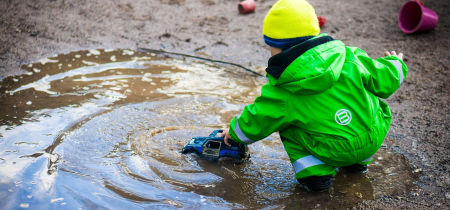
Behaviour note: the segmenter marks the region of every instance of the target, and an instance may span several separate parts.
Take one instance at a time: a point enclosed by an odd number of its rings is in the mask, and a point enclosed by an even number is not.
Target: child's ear
[[[282,53],[282,49],[278,48],[277,48],[270,46],[271,57],[272,56],[273,56],[280,53],[281,51]]]

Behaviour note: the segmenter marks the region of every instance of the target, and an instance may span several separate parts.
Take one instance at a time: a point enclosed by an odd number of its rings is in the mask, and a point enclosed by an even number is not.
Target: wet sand
[[[47,1],[0,1],[0,79],[5,80],[7,76],[23,74],[27,72],[21,65],[37,62],[54,55],[89,49],[127,49],[136,50],[140,48],[160,49],[231,62],[261,71],[267,63],[269,56],[268,48],[264,43],[261,35],[263,18],[270,7],[275,1],[258,1],[255,13],[244,15],[237,14],[237,1],[220,1],[200,0],[188,1],[178,0],[105,2],[101,1],[87,1],[67,2],[63,0]],[[424,1],[425,5],[438,13],[440,20],[436,29],[428,33],[405,35],[399,30],[396,19],[403,0],[358,1],[336,1],[318,0],[310,2],[316,9],[317,14],[329,19],[322,30],[337,39],[341,39],[348,45],[360,47],[374,58],[382,55],[384,50],[396,50],[404,53],[410,71],[407,78],[400,89],[387,100],[392,110],[394,118],[386,142],[398,152],[404,155],[411,169],[421,174],[418,183],[420,190],[414,193],[399,190],[386,194],[375,200],[364,200],[355,205],[364,208],[379,208],[383,209],[406,208],[448,208],[450,195],[449,157],[450,121],[450,99],[449,76],[450,58],[448,38],[450,34],[450,1]],[[0,90],[4,92],[7,88],[2,86]]]

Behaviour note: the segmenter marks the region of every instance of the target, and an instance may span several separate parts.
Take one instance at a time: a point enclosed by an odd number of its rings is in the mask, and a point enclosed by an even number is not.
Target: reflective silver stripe
[[[375,154],[370,157],[362,161],[363,162],[367,162],[372,160]]]
[[[400,84],[399,86],[403,83],[404,79],[404,77],[402,69],[402,63],[401,65],[400,61],[396,60],[387,60],[389,61],[396,67],[399,73]]]
[[[252,140],[245,136],[245,135],[240,128],[238,123],[238,119],[235,120],[235,124],[234,131],[236,135],[237,135],[240,140],[248,144],[251,144],[255,142],[255,141]]]
[[[292,163],[295,173],[296,174],[300,172],[306,168],[317,165],[326,164],[312,155],[310,155],[299,159]]]

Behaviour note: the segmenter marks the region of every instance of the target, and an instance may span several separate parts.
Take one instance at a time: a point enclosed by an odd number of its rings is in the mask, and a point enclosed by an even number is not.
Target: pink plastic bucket
[[[423,6],[422,2],[417,0],[412,0],[407,2],[401,7],[398,18],[398,23],[400,28],[404,33],[409,34],[421,31],[428,31],[432,30],[436,27],[438,20],[438,15],[433,11]]]
[[[255,1],[253,0],[247,0],[240,2],[238,5],[238,7],[239,13],[243,14],[247,13],[252,12],[255,10],[256,6]]]

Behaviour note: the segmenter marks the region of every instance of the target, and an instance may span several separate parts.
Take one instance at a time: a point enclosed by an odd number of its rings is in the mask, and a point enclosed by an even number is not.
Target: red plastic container
[[[256,7],[255,1],[253,0],[247,0],[240,2],[238,5],[238,7],[239,13],[244,14],[249,13],[254,11]]]
[[[316,17],[318,18],[319,23],[319,27],[322,27],[326,22],[326,18],[325,18],[321,16]]]
[[[422,2],[418,0],[412,0],[405,3],[401,8],[398,17],[398,23],[401,30],[406,34],[410,34],[415,32],[424,31],[429,31],[433,30],[436,26],[438,22],[438,15],[433,11],[423,6]]]

